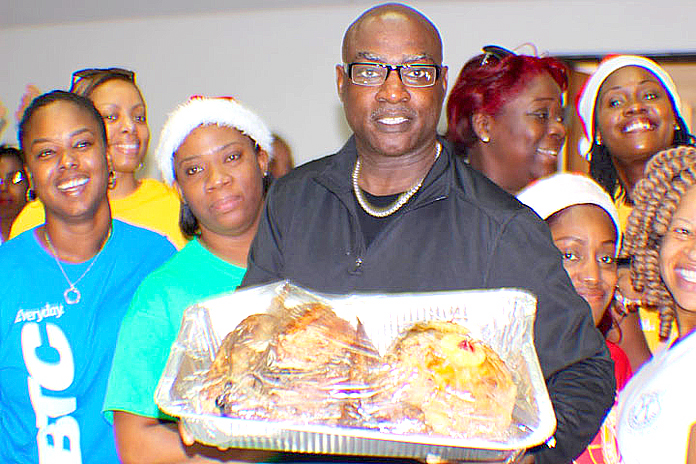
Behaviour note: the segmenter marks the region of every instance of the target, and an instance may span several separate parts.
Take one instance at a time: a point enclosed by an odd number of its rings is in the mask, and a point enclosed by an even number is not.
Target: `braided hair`
[[[624,237],[624,252],[631,256],[631,278],[633,286],[636,290],[643,293],[642,303],[658,309],[660,319],[659,338],[663,341],[669,338],[671,327],[676,315],[676,303],[660,274],[659,256],[663,239],[667,233],[674,213],[677,209],[683,196],[691,187],[696,186],[696,148],[692,146],[683,146],[662,151],[653,156],[646,165],[645,177],[638,182],[632,194],[634,207],[629,218]]]

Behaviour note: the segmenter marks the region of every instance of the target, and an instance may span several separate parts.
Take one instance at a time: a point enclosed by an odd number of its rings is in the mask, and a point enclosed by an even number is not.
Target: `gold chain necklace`
[[[382,218],[391,215],[407,203],[420,188],[426,176],[424,176],[413,186],[407,191],[402,193],[390,206],[382,208],[377,208],[371,205],[365,197],[358,183],[361,166],[360,158],[358,156],[352,175],[352,184],[355,196],[359,204],[366,213],[375,217]],[[437,160],[441,152],[442,146],[437,141],[435,160]]]
[[[76,286],[92,268],[103,250],[111,234],[111,226],[110,228],[107,237],[98,253],[97,253],[88,267],[76,281],[72,282],[68,277],[58,258],[57,253],[45,229],[44,230],[44,237],[57,264],[61,272],[70,286],[62,293],[67,304],[71,305],[79,303],[81,299],[81,294]]]

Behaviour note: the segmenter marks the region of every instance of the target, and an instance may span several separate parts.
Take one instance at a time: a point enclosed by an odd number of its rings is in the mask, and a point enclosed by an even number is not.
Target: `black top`
[[[276,182],[269,191],[257,234],[250,250],[247,272],[242,285],[246,286],[288,279],[301,286],[321,292],[343,294],[371,291],[385,292],[412,292],[510,287],[525,289],[536,295],[538,301],[534,332],[536,349],[558,423],[555,448],[542,447],[536,454],[537,464],[569,462],[581,453],[595,435],[608,409],[613,405],[615,390],[613,365],[603,338],[594,325],[588,305],[575,291],[562,265],[560,253],[554,245],[548,227],[536,214],[452,154],[450,145],[442,139],[443,150],[424,180],[418,195],[401,208],[372,240],[368,247],[364,227],[352,188],[351,175],[357,156],[355,142],[352,137],[338,153],[300,166]]]
[[[401,214],[409,202],[413,201],[413,196],[409,201],[398,210],[392,214],[385,217],[376,217],[366,213],[355,198],[359,222],[365,241],[367,248],[379,234],[393,219]],[[369,204],[379,209],[388,207],[396,201],[400,194],[396,194],[381,196],[375,196],[361,189],[362,193]]]

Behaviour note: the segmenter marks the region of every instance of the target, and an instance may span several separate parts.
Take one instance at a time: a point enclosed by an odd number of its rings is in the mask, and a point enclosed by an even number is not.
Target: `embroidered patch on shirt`
[[[648,428],[660,414],[661,410],[659,398],[659,394],[656,392],[647,392],[642,394],[636,403],[632,407],[629,412],[629,424],[632,429],[637,430]]]

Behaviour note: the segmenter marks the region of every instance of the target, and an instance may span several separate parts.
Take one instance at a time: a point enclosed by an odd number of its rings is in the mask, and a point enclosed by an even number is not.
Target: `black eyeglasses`
[[[19,171],[11,172],[4,178],[0,177],[0,186],[7,185],[11,185],[9,184],[15,185],[19,184],[25,180],[26,176],[23,171]]]
[[[122,77],[131,82],[135,83],[135,73],[132,71],[120,68],[89,68],[76,71],[72,74],[72,79],[71,88],[75,86],[76,83],[83,79],[88,79],[105,75],[110,75]]]
[[[509,50],[499,46],[493,45],[488,45],[481,48],[484,53],[479,63],[479,66],[485,66],[489,64],[493,64],[498,62],[507,57],[516,55],[515,53]]]
[[[441,67],[433,64],[422,64],[394,65],[382,63],[366,63],[358,62],[348,64],[344,63],[344,70],[354,84],[364,86],[381,86],[387,79],[391,71],[397,71],[401,81],[406,87],[428,87],[433,86],[438,79],[441,71]]]

